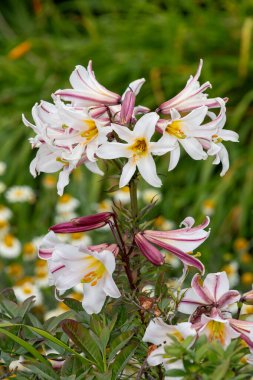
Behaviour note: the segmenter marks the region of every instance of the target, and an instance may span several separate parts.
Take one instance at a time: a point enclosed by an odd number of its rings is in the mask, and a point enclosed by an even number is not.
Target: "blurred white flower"
[[[8,189],[5,194],[6,199],[11,203],[18,203],[27,202],[31,203],[35,201],[35,194],[32,188],[28,186],[13,186]]]
[[[37,256],[37,248],[36,244],[32,241],[24,244],[23,247],[22,252],[23,252],[22,256],[24,261],[29,261],[34,260]]]
[[[17,238],[10,234],[8,234],[4,236],[0,242],[0,256],[3,257],[7,259],[12,259],[18,257],[21,252],[21,247],[22,247],[20,242]]]
[[[239,267],[237,262],[235,261],[233,261],[226,265],[221,269],[226,272],[229,282],[230,286],[232,287],[238,284],[240,279],[238,272],[238,267]]]
[[[6,189],[6,187],[5,182],[4,184],[1,180],[0,182],[0,194],[2,194]]]
[[[0,205],[0,220],[3,221],[7,221],[11,218],[12,214],[12,211],[8,208],[5,206],[1,204]]]
[[[79,216],[74,212],[70,211],[72,212],[62,212],[58,214],[56,214],[54,220],[56,224],[64,222],[75,218]]]
[[[66,213],[73,212],[80,204],[79,200],[75,198],[69,194],[63,194],[58,200],[56,207],[56,212],[61,214],[62,213]]]
[[[10,227],[8,221],[5,221],[0,219],[0,239],[4,237],[8,232]]]
[[[24,371],[29,372],[31,371],[21,364],[25,361],[25,360],[23,356],[20,356],[18,360],[13,360],[9,365],[9,369],[11,372],[18,371]],[[13,376],[8,377],[10,378]]]
[[[145,189],[144,191],[143,189],[142,195],[143,201],[148,204],[152,202],[152,201],[157,203],[161,201],[162,199],[162,195],[160,191],[152,189]]]
[[[111,212],[112,210],[112,201],[109,199],[105,199],[99,202],[99,203],[95,205],[95,208],[98,213],[105,212]]]
[[[0,175],[3,175],[5,173],[7,166],[5,162],[1,161],[0,162]]]
[[[126,204],[130,202],[130,190],[128,186],[125,186],[116,191],[112,193],[114,201],[122,204]],[[137,198],[141,197],[140,196],[140,192],[138,190],[137,192]]]
[[[33,283],[35,279],[30,278],[26,278],[21,281],[18,282],[13,288],[14,291],[17,299],[20,303],[24,302],[26,299],[32,296],[35,296],[35,301],[34,305],[41,305],[42,303],[42,295],[38,286]]]

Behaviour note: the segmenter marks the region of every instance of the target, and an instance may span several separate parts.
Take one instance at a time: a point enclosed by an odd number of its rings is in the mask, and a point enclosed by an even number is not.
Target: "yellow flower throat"
[[[182,130],[182,122],[179,120],[174,120],[176,121],[172,121],[172,123],[168,124],[165,130],[168,134],[172,135],[180,139],[182,139],[186,138],[186,136]]]

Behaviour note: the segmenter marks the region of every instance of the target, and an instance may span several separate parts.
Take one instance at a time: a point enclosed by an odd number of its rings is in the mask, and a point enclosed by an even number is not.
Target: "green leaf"
[[[25,365],[25,367],[29,369],[32,373],[38,375],[40,380],[59,380],[59,376],[56,373],[52,368],[53,367],[49,367],[40,363],[36,363],[36,365],[34,364]]]
[[[35,296],[32,296],[28,298],[18,307],[18,316],[22,318],[23,319],[26,313],[28,313],[30,310],[34,305],[35,300]]]
[[[212,378],[216,380],[223,380],[229,368],[230,362],[229,360],[224,360],[215,370],[212,374]]]
[[[82,364],[80,360],[75,356],[70,356],[65,360],[63,365],[61,369],[61,376],[66,377],[69,379],[71,375],[76,374],[81,367],[82,369]]]
[[[83,312],[84,310],[82,306],[82,303],[79,301],[72,298],[64,298],[64,301],[63,301],[68,307],[76,312]]]
[[[24,325],[25,327],[43,337],[54,343],[63,348],[68,352],[77,356],[83,363],[87,364],[88,362],[86,359],[74,350],[72,349],[66,344],[49,333],[41,329],[35,327]]]
[[[27,352],[28,352],[32,355],[38,360],[43,363],[50,365],[44,357],[30,344],[17,336],[13,334],[8,330],[4,329],[1,326],[0,328],[0,333],[7,336],[24,348],[25,348]]]
[[[0,300],[2,297],[11,301],[15,303],[17,303],[18,302],[15,294],[13,289],[11,288],[7,288],[3,290],[2,290],[0,294]]]
[[[104,367],[103,364],[103,360],[100,351],[98,347],[92,338],[90,334],[88,329],[87,329],[79,323],[74,320],[70,319],[63,321],[61,325],[63,330],[80,349],[85,353],[86,353],[88,358],[102,371]]]
[[[126,332],[125,332],[115,338],[110,344],[110,351],[108,359],[108,361],[111,361],[117,353],[118,352],[128,343],[133,336],[134,334],[134,332],[130,331]]]
[[[171,377],[181,377],[186,375],[185,371],[181,369],[174,369],[166,371],[166,376]]]
[[[114,362],[112,364],[112,369],[113,373],[112,376],[112,380],[115,380],[119,378],[119,376],[125,367],[128,362],[134,354],[139,344],[139,342],[133,342],[123,349],[120,352],[116,357]]]
[[[68,311],[56,317],[53,317],[47,320],[44,324],[43,329],[49,332],[50,332],[56,328],[63,320],[68,318],[73,317],[73,311]]]

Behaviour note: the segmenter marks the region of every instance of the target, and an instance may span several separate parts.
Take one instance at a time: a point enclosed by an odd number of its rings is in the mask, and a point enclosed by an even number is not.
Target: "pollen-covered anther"
[[[180,139],[182,139],[186,138],[186,136],[184,132],[182,130],[182,122],[179,120],[175,120],[171,122],[173,123],[168,124],[165,130],[168,134],[172,135]]]
[[[98,134],[98,130],[94,121],[92,120],[84,120],[85,124],[87,125],[87,129],[81,133],[81,137],[83,137],[87,140],[85,141],[89,141],[96,137]]]
[[[211,136],[213,137],[212,138],[213,142],[218,143],[220,143],[224,140],[216,134],[215,134]]]

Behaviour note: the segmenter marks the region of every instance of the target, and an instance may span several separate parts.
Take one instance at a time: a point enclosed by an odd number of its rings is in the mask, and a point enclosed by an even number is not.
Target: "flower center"
[[[4,242],[7,247],[13,247],[15,241],[13,236],[9,234],[7,234],[4,239]]]
[[[177,330],[173,332],[169,335],[173,335],[179,342],[182,342],[184,339],[183,335],[178,331]]]
[[[89,142],[90,141],[95,138],[98,134],[98,130],[94,121],[92,120],[84,120],[85,123],[87,127],[87,129],[81,133],[81,137],[84,137],[85,139],[85,143]]]
[[[177,120],[173,121],[169,124],[167,126],[165,130],[168,134],[172,135],[180,139],[182,139],[186,138],[186,136],[182,130],[182,122],[180,120]]]
[[[26,284],[23,288],[23,293],[28,295],[31,294],[32,294],[32,289],[27,285]]]
[[[90,264],[86,268],[88,271],[84,276],[81,281],[81,283],[90,283],[91,286],[93,286],[97,285],[98,281],[103,277],[106,272],[106,269],[103,263],[99,260],[94,257],[90,256],[90,257],[84,259]],[[90,271],[88,270],[91,269]]]
[[[133,151],[134,156],[138,156],[141,157],[146,155],[148,151],[148,147],[147,142],[145,138],[137,138],[134,142],[129,148],[129,149]]]
[[[61,196],[58,201],[59,203],[63,203],[64,204],[69,202],[70,200],[71,202],[72,196],[68,194],[65,194]]]
[[[208,329],[210,333],[209,338],[210,341],[220,341],[220,342],[223,346],[225,343],[225,324],[220,322],[214,321],[209,321],[207,324],[207,329]]]

